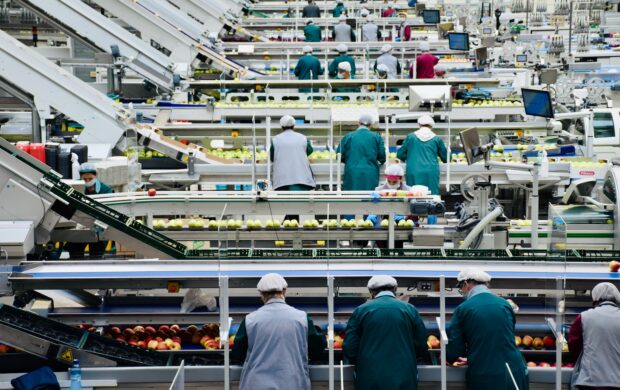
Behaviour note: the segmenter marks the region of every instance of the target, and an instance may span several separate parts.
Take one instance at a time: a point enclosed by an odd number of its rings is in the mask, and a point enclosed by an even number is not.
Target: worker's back
[[[397,58],[389,53],[385,53],[376,59],[376,65],[377,67],[382,64],[388,67],[388,78],[393,79],[397,78],[398,74],[400,70],[400,66]]]
[[[321,40],[321,31],[320,27],[313,24],[308,24],[304,29],[305,42],[320,42]]]
[[[365,23],[362,27],[362,41],[369,42],[374,42],[379,40],[379,28],[376,24],[372,22],[367,22],[369,23]]]
[[[344,136],[337,150],[341,153],[341,158],[345,165],[343,190],[372,190],[378,186],[379,180],[379,166],[384,163],[386,159],[383,139],[378,134],[371,132],[367,127],[361,127],[355,131]]]
[[[339,42],[351,42],[352,38],[352,28],[349,24],[345,23],[340,23],[334,26],[334,41]]]
[[[308,363],[308,322],[306,313],[289,306],[281,299],[271,299],[268,303],[256,311],[248,315],[245,320],[248,342],[248,350],[242,373],[240,389],[275,389],[280,390],[293,389],[310,390]]]
[[[451,322],[448,328],[449,340],[447,347],[447,360],[452,361],[458,358],[462,351],[466,350],[468,362],[467,378],[468,388],[474,388],[478,390],[503,390],[514,389],[514,385],[507,367],[507,362],[520,389],[527,389],[527,369],[521,353],[516,346],[514,333],[515,321],[515,315],[512,307],[506,300],[497,296],[482,286],[478,286],[481,292],[472,295],[455,309]]]
[[[414,306],[400,301],[390,294],[377,297],[358,307],[354,312],[348,324],[343,347],[345,356],[351,363],[355,364],[356,380],[356,389],[415,389],[417,385],[417,358],[427,354],[426,338],[427,334],[426,329],[422,320]]]
[[[313,4],[308,4],[303,8],[302,13],[302,17],[307,18],[319,18],[321,13],[320,9],[317,5]]]
[[[315,187],[315,183],[307,155],[308,142],[305,136],[292,130],[287,130],[273,138],[272,142],[274,151],[273,166],[273,188],[278,189],[286,186],[302,184],[311,187]]]
[[[323,73],[320,62],[315,56],[309,55],[305,55],[300,58],[296,67],[294,73],[299,79],[304,80],[318,79],[319,76]]]
[[[434,68],[440,60],[437,57],[429,53],[424,53],[417,56],[415,64],[416,68],[416,79],[431,79],[435,77],[435,70]]]

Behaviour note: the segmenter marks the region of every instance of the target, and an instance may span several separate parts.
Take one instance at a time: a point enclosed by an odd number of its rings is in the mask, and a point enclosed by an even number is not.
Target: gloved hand
[[[376,226],[380,223],[379,219],[377,215],[367,215],[369,216],[365,219],[372,222],[374,226]]]

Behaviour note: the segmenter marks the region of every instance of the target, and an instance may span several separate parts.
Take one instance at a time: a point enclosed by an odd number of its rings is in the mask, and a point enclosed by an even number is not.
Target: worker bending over
[[[337,45],[336,49],[339,55],[333,59],[330,63],[328,67],[328,72],[329,76],[333,78],[337,76],[340,63],[346,62],[350,64],[351,71],[350,72],[351,78],[354,78],[355,76],[356,63],[354,58],[347,54],[348,48],[346,44],[340,43],[342,44]]]
[[[376,71],[379,65],[385,65],[388,69],[388,78],[393,79],[397,78],[397,76],[401,74],[401,67],[399,62],[397,58],[391,54],[393,47],[389,44],[385,44],[381,49],[382,55],[376,59],[374,66],[374,70]]]
[[[529,390],[528,371],[522,354],[515,343],[515,328],[516,318],[513,308],[509,302],[491,292],[488,287],[492,277],[484,271],[476,269],[468,269],[459,273],[457,277],[459,291],[466,299],[454,311],[447,329],[449,340],[447,346],[447,361],[452,362],[457,360],[466,361],[468,366],[466,376],[467,388],[479,390]]]
[[[355,309],[347,324],[346,335],[343,344],[343,352],[346,360],[355,366],[355,390],[392,390],[399,389],[416,390],[418,382],[417,362],[419,358],[426,358],[428,351],[426,340],[427,333],[423,320],[414,306],[396,298],[397,282],[393,277],[386,275],[376,275],[371,278],[367,285],[372,299]]]
[[[411,66],[410,74],[413,79],[413,66],[417,67],[416,68],[416,73],[415,77],[418,79],[431,79],[435,78],[435,66],[439,63],[439,58],[430,53],[430,46],[428,42],[421,42],[419,47],[421,52],[415,59],[415,64]]]
[[[345,135],[342,139],[337,149],[337,153],[341,153],[341,161],[345,164],[344,169],[344,176],[343,189],[350,191],[372,191],[379,185],[379,171],[380,165],[384,164],[386,160],[384,141],[380,135],[371,131],[374,120],[371,114],[361,114],[359,121],[359,127],[354,131]]]
[[[397,153],[397,158],[402,161],[406,162],[406,183],[411,186],[416,185],[423,185],[429,188],[432,195],[440,195],[439,188],[440,175],[439,164],[436,158],[440,158],[442,162],[447,163],[447,150],[442,140],[431,130],[435,123],[432,117],[423,114],[418,120],[420,129],[408,135],[399,149]]]
[[[320,42],[322,38],[321,31],[320,27],[315,24],[314,24],[313,20],[309,20],[305,23],[307,24],[304,30],[305,41],[308,42]]]
[[[264,306],[246,316],[235,335],[231,358],[243,362],[239,390],[263,389],[286,390],[291,389],[310,390],[311,386],[308,363],[308,358],[315,359],[321,356],[327,344],[324,335],[316,329],[309,315],[286,304],[285,300],[287,281],[279,274],[271,273],[263,276],[257,286]]]
[[[312,55],[313,50],[311,46],[303,46],[303,52],[305,55],[300,58],[294,70],[295,77],[296,75],[299,80],[317,80],[319,76],[323,74],[323,69],[318,58]],[[299,91],[305,93],[311,92],[311,88],[300,88]],[[315,89],[315,92],[318,92],[318,89]]]

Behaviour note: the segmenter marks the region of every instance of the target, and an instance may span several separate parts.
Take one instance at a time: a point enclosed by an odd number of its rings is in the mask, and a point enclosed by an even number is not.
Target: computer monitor
[[[523,54],[519,54],[521,55],[516,55],[516,62],[522,63],[526,63],[527,61],[527,55]]]
[[[483,68],[484,66],[488,64],[488,51],[486,47],[481,47],[483,48],[477,48],[475,51],[476,68],[479,69]]]
[[[475,163],[484,159],[484,152],[481,147],[482,146],[480,140],[479,134],[476,128],[469,128],[459,133],[461,141],[468,164],[471,165]]]
[[[426,9],[422,11],[423,22],[426,24],[436,24],[440,23],[440,12],[439,10],[431,9]]]
[[[522,88],[522,95],[525,112],[527,115],[536,116],[547,118],[554,118],[554,113],[551,96],[548,91],[532,89],[528,89]]]
[[[450,50],[467,51],[469,50],[469,33],[457,33],[453,32],[448,34],[449,48]]]

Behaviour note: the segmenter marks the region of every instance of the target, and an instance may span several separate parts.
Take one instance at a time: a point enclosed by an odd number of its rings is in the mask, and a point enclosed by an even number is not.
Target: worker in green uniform
[[[371,278],[367,285],[372,298],[354,311],[347,324],[346,335],[343,344],[343,353],[348,362],[355,365],[355,390],[362,390],[416,390],[418,382],[417,360],[426,357],[428,353],[426,328],[416,308],[412,305],[396,298],[397,282],[392,276],[378,275]]]
[[[308,42],[321,42],[322,34],[321,36],[321,31],[320,27],[315,24],[314,24],[313,20],[309,20],[305,23],[307,24],[304,30],[305,41]]]
[[[80,167],[79,173],[80,175],[80,179],[85,182],[85,194],[89,195],[102,194],[107,194],[115,192],[111,188],[97,178],[97,171],[95,166],[91,163],[83,163]]]
[[[372,191],[379,185],[379,171],[380,165],[384,164],[386,160],[384,141],[380,135],[370,130],[374,121],[372,115],[368,114],[361,114],[359,121],[359,127],[354,131],[344,136],[337,148],[337,153],[341,153],[341,161],[345,164],[344,169],[344,176],[343,189],[349,191]]]
[[[447,360],[451,362],[457,360],[466,361],[468,366],[466,375],[467,389],[484,390],[528,390],[529,386],[528,373],[524,358],[515,343],[515,316],[514,309],[508,301],[495,295],[487,288],[492,278],[486,272],[476,269],[468,269],[459,273],[457,277],[459,291],[463,294],[466,300],[455,309],[447,329],[449,340],[447,346]]]
[[[338,67],[340,63],[344,62],[348,62],[351,67],[351,78],[355,78],[355,74],[356,66],[355,59],[351,56],[347,54],[348,48],[346,44],[339,44],[336,49],[339,55],[333,59],[330,63],[328,67],[328,73],[330,77],[335,78],[338,74]]]
[[[294,74],[300,80],[317,80],[319,76],[323,74],[323,69],[318,58],[312,55],[313,48],[307,45],[303,47],[304,56],[300,58],[294,70]],[[311,92],[311,88],[300,88],[298,92],[306,93]],[[318,92],[318,89],[314,89],[314,92]]]
[[[408,186],[419,185],[427,186],[433,195],[439,195],[439,183],[440,175],[439,164],[436,158],[440,158],[442,162],[447,163],[447,152],[446,147],[441,139],[431,130],[435,123],[432,117],[423,114],[418,120],[420,129],[408,135],[397,153],[397,158],[402,161],[406,161],[406,182]]]
[[[337,18],[341,16],[342,15],[347,15],[348,11],[346,7],[344,5],[344,0],[337,0],[337,4],[335,8],[333,9],[332,13],[333,17]]]

